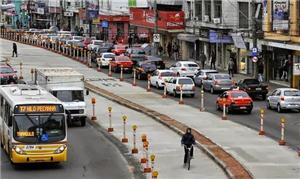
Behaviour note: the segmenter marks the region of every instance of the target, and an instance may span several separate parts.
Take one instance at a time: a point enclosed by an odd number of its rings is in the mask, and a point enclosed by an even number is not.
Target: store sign
[[[236,47],[242,49],[246,49],[246,46],[242,36],[240,33],[231,33],[230,36],[231,34],[234,43]]]
[[[37,8],[37,12],[35,13],[43,15],[44,13],[44,8]]]
[[[101,23],[101,27],[106,28],[108,28],[108,21],[102,21]]]
[[[273,30],[289,30],[289,0],[273,0],[273,7],[272,11],[273,23]]]
[[[159,43],[160,41],[160,34],[153,34],[153,42]]]
[[[221,32],[217,32],[213,30],[209,30],[209,41],[212,43],[233,43],[232,37],[228,35]]]
[[[14,113],[16,114],[33,113],[59,113],[64,112],[62,106],[58,105],[19,105],[15,107]]]
[[[98,17],[98,10],[87,10],[87,19],[92,20]]]

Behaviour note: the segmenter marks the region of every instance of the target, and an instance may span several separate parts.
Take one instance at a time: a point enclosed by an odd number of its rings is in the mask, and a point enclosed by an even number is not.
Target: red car
[[[110,63],[111,63],[111,65],[112,71],[117,72],[121,70],[121,66],[122,66],[124,71],[127,70],[127,71],[131,71],[133,66],[133,62],[131,61],[129,57],[125,56],[116,56],[116,57],[112,59]]]
[[[253,101],[249,95],[244,91],[240,90],[236,90],[235,89],[227,91],[226,91],[219,95],[218,99],[217,97],[216,106],[217,110],[223,110],[223,106],[225,103],[226,108],[226,112],[229,113],[233,111],[245,111],[250,114],[253,108]]]
[[[116,54],[116,55],[120,55],[125,53],[127,48],[126,47],[125,45],[115,45],[113,49],[112,48],[112,52]]]
[[[11,66],[6,64],[4,65],[0,64],[0,85],[3,85],[12,83],[12,82],[16,83],[18,79],[17,75],[17,71],[14,70]]]

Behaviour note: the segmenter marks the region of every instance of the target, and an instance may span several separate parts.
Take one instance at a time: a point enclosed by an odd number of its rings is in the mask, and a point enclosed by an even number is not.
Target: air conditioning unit
[[[210,17],[207,15],[205,15],[204,18],[204,22],[209,22]]]
[[[213,18],[213,23],[216,24],[220,24],[221,22],[220,18]]]

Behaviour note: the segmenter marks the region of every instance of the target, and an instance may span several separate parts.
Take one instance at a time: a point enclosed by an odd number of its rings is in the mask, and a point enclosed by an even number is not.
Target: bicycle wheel
[[[190,165],[191,159],[190,152],[189,150],[187,160],[187,165],[189,171],[190,169]]]

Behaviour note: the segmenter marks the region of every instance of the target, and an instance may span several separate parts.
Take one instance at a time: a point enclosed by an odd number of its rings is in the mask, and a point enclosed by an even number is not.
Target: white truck
[[[86,104],[84,98],[84,75],[78,72],[71,68],[58,67],[56,68],[37,68],[35,72],[35,77],[34,83],[43,87],[60,100],[63,104],[67,115],[67,120],[69,126],[74,122],[79,121],[81,126],[85,126],[86,122]]]

